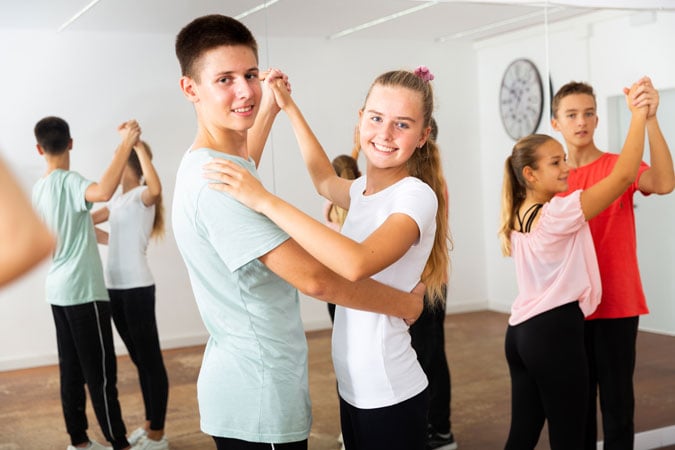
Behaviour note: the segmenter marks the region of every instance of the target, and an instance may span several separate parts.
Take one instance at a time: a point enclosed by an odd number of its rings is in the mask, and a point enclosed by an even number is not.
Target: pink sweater
[[[543,206],[539,220],[535,228],[529,233],[512,232],[511,237],[512,256],[515,262],[519,292],[512,306],[509,324],[516,325],[544,312],[577,300],[583,313],[587,316],[595,310],[601,299],[601,283],[595,250],[590,230],[581,210],[580,195],[582,191],[578,190],[567,197],[555,197]]]

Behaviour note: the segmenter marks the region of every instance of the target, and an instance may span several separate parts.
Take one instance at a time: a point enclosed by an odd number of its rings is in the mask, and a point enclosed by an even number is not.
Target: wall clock
[[[499,96],[501,120],[508,135],[515,140],[532,133],[538,128],[542,115],[544,102],[542,81],[538,70],[532,61],[525,59],[516,59],[505,70],[502,80]]]

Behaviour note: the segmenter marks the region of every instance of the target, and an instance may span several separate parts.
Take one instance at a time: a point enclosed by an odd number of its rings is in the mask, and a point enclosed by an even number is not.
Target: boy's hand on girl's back
[[[418,319],[422,312],[424,307],[424,295],[426,291],[426,285],[420,281],[411,292],[415,296],[415,300],[418,304],[417,312],[414,316],[404,318],[405,323],[410,326]]]

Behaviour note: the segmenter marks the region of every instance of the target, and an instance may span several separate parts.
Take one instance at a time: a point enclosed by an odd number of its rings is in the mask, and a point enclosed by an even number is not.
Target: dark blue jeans
[[[169,388],[167,373],[163,361],[158,334],[155,312],[155,285],[151,286],[121,290],[115,289],[109,289],[111,304],[112,317],[118,332],[125,344],[131,359],[137,368],[145,409],[145,419],[150,422],[150,430],[164,430]]]
[[[52,306],[58,348],[62,405],[67,431],[70,436],[72,446],[88,442],[87,428],[85,383],[88,388],[94,411],[104,436],[113,446],[115,450],[126,448],[129,444],[126,438],[126,429],[122,418],[116,385],[116,357],[114,352],[110,314],[110,303],[106,301],[98,301],[72,306]]]

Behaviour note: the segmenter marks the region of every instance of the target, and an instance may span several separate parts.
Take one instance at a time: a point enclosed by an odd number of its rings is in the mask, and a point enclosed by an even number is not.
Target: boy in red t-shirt
[[[649,144],[651,167],[643,162],[635,181],[625,193],[603,212],[589,222],[597,255],[603,290],[601,303],[593,314],[587,318],[585,336],[590,379],[589,404],[585,445],[586,450],[596,449],[597,432],[596,417],[596,399],[599,386],[605,449],[632,449],[634,437],[633,415],[634,411],[633,375],[635,363],[637,330],[640,315],[648,313],[638,267],[633,202],[633,194],[638,190],[644,195],[670,193],[675,187],[675,174],[672,157],[657,120],[656,113],[660,97],[647,76],[639,81],[643,95],[639,95],[640,103],[649,105],[646,126]],[[591,186],[609,174],[619,155],[604,152],[597,148],[593,138],[598,122],[595,95],[591,86],[584,83],[570,82],[559,89],[552,101],[552,127],[563,135],[567,149],[570,169],[567,194]]]

